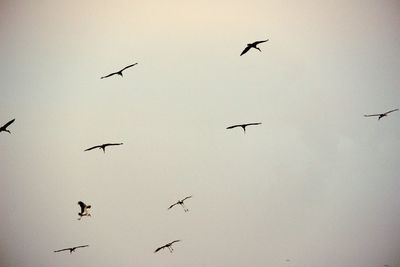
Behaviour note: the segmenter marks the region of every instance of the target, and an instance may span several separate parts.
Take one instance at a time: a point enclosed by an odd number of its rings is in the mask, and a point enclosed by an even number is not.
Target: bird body
[[[105,143],[107,144],[98,145],[91,147],[83,151],[88,151],[92,150],[96,148],[102,149],[105,154],[105,148],[108,146],[112,146],[123,145],[123,143]]]
[[[78,214],[80,217],[79,216],[78,220],[81,220],[82,217],[85,216],[91,217],[91,215],[88,210],[89,209],[91,208],[91,205],[86,205],[84,202],[80,201],[79,200],[78,205],[79,205],[81,210]]]
[[[110,77],[114,75],[120,75],[122,78],[123,76],[122,72],[125,70],[138,64],[139,63],[136,63],[129,65],[120,70],[116,72],[114,72],[100,78],[102,79]]]
[[[69,251],[70,253],[70,254],[76,250],[78,248],[88,247],[90,245],[84,245],[80,246],[77,246],[69,248],[66,248],[54,251],[55,253],[65,251]]]
[[[387,116],[388,114],[399,110],[400,109],[394,109],[389,111],[388,111],[384,113],[372,114],[368,115],[364,115],[364,117],[374,117],[374,116],[378,117],[378,121],[379,120],[382,118]]]
[[[189,211],[184,204],[184,201],[190,198],[192,198],[192,196],[188,196],[181,200],[179,200],[175,203],[171,205],[168,209],[168,210],[170,209],[176,205],[181,205],[185,212]]]
[[[243,130],[245,134],[246,132],[246,127],[248,126],[255,125],[259,125],[263,123],[260,122],[256,122],[258,123],[253,123],[239,124],[230,126],[225,129],[232,129],[237,127],[241,127]]]
[[[240,56],[244,55],[246,53],[252,48],[259,50],[261,53],[261,49],[257,47],[258,44],[263,43],[269,41],[269,39],[266,40],[258,41],[251,43],[247,44],[246,48],[241,52]]]
[[[157,248],[154,252],[155,253],[165,248],[168,248],[171,254],[173,251],[172,244],[177,243],[175,242],[179,242],[182,240],[175,240],[162,246]]]
[[[7,129],[8,126],[12,124],[15,120],[16,119],[12,119],[12,120],[8,122],[2,126],[0,128],[0,132],[7,132],[11,134],[12,133],[8,130]]]

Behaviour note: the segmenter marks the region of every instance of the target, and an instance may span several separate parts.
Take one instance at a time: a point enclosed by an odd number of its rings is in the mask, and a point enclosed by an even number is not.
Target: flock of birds
[[[79,201],[78,204],[80,208],[79,216],[78,220],[81,220],[83,216],[90,217],[89,209],[91,208],[91,205],[88,205],[81,201]],[[113,146],[119,146],[124,144],[122,143],[104,143],[106,144],[96,145],[86,149],[83,151],[89,151],[93,150],[97,148],[102,150],[105,154],[106,147]],[[251,48],[259,50],[261,53],[261,49],[256,45],[270,41],[268,40],[256,41],[247,45],[240,55],[241,56],[247,53]],[[246,127],[251,126],[256,126],[261,124],[261,122],[255,122],[253,123],[246,123],[233,125],[226,128],[227,129],[242,128],[244,133],[246,133]],[[108,78],[117,75],[123,77],[123,71],[134,66],[139,63],[135,63],[125,67],[120,70],[101,77],[101,79]],[[192,198],[192,196],[188,196],[167,207],[170,211],[174,206],[179,205],[183,208],[184,212],[188,212],[189,210],[184,204],[185,200]],[[155,249],[154,253],[155,253],[166,248],[172,253],[174,250],[172,247],[173,244],[182,241],[180,240],[175,240]],[[391,113],[400,110],[398,109],[395,109],[382,113],[364,115],[364,117],[378,117],[378,121],[379,120],[387,116]],[[70,247],[57,250],[53,251],[56,253],[65,251],[69,251],[70,254],[79,248],[89,247],[89,245],[79,245],[81,246]],[[11,134],[10,130],[8,128],[15,120],[14,118],[0,127],[0,132],[7,132]],[[389,267],[389,265],[384,265],[385,267]],[[290,261],[288,258],[286,261]]]

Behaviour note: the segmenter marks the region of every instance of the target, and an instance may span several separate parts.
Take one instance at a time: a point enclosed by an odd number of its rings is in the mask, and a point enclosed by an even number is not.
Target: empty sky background
[[[400,266],[400,164],[400,112],[394,113],[378,122],[375,118],[364,118],[363,114],[382,112],[400,107],[400,1],[265,1],[206,0],[202,1],[4,1],[0,1],[0,125],[17,118],[9,128],[13,134],[0,133],[0,265],[9,267],[30,266],[46,266],[237,267],[293,266],[300,267],[351,267]],[[85,148],[106,142],[124,142],[123,146],[109,148],[104,155],[100,150],[82,152]],[[271,41],[260,45],[262,53],[252,50],[243,56],[238,56],[247,43],[267,38]],[[79,199],[92,205],[92,217],[78,221]],[[190,212],[186,213],[179,207],[167,211],[168,205],[188,195],[195,196],[186,202]],[[261,121],[263,125],[248,128],[246,136],[241,129],[225,130],[231,124]],[[124,72],[124,76],[99,80],[102,76],[135,62],[140,64]],[[154,249],[174,239],[181,239],[172,255],[166,250],[153,254]],[[84,244],[91,245],[74,253],[52,253],[57,249]]]

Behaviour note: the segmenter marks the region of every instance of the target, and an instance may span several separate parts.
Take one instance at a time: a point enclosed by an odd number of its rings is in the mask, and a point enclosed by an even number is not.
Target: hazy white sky
[[[400,113],[394,113],[378,122],[375,118],[364,118],[362,114],[383,112],[400,106],[400,3],[396,1],[177,1],[6,1],[0,2],[0,81],[0,125],[16,117],[10,128],[12,135],[0,133],[0,215],[0,267],[46,266],[237,267],[293,266],[300,267],[351,267],[400,266],[400,181],[399,177]],[[106,142],[124,142],[123,146],[111,148],[104,154],[100,151],[82,152],[88,147]],[[92,218],[77,219],[79,199],[92,205]],[[255,50],[239,57],[246,43],[267,38],[271,41],[260,45],[262,53]],[[248,128],[246,135],[239,129],[225,130],[230,124],[258,121],[263,125]],[[178,207],[167,212],[168,205],[188,195],[195,196],[187,202],[188,214]],[[119,77],[100,80],[102,76],[135,62],[140,63]],[[167,250],[153,254],[155,248],[175,239],[182,239],[171,255]],[[83,244],[91,245],[73,254],[53,253],[53,250]]]

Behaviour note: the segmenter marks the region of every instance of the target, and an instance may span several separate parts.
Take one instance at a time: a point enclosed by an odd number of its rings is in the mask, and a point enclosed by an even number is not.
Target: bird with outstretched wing
[[[129,65],[120,70],[116,72],[114,72],[100,78],[102,79],[110,77],[114,75],[120,75],[122,78],[123,76],[122,72],[125,70],[138,64],[139,63],[136,63]]]

